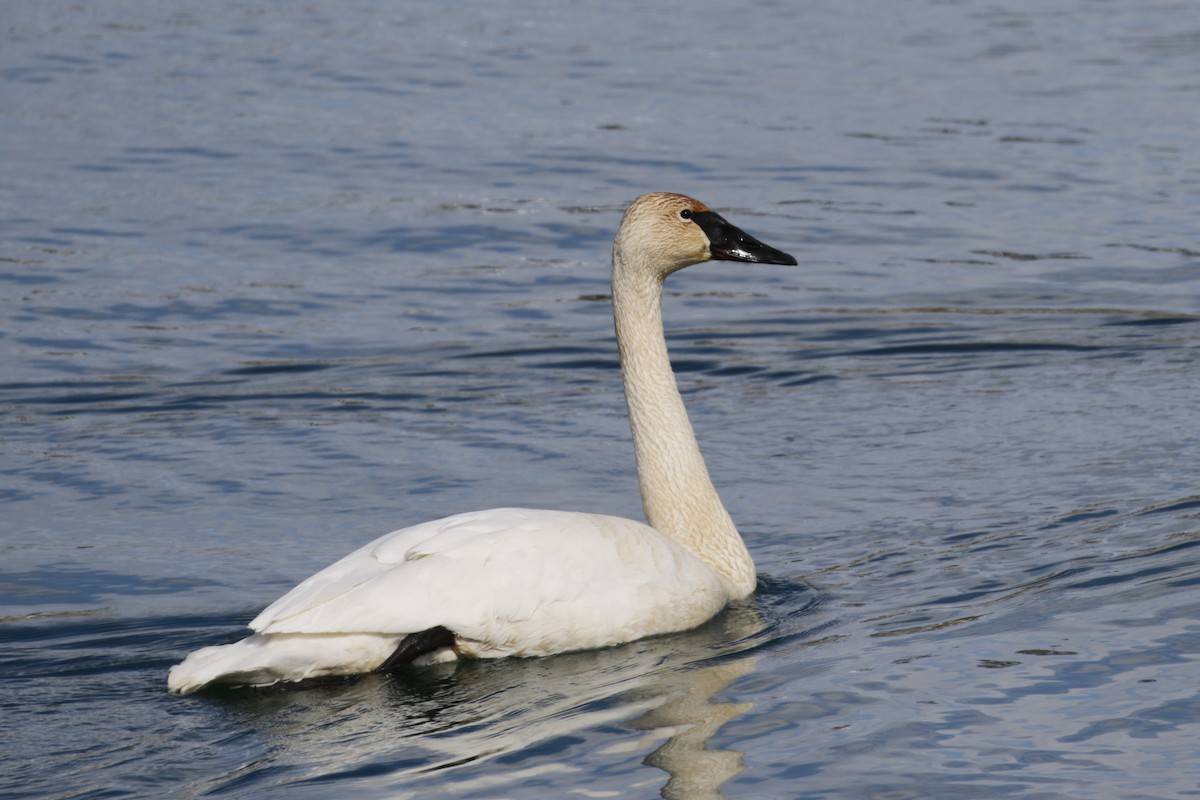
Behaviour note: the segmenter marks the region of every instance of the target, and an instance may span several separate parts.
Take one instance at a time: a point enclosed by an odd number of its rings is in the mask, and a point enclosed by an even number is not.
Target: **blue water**
[[[1200,21],[1190,3],[667,3],[418,5],[381,3],[50,3],[8,4],[0,44],[0,795],[17,798],[640,797],[695,798],[1179,798],[1200,796],[1200,182]],[[692,193],[802,263],[798,268],[703,265],[671,279],[665,312],[678,378],[717,485],[759,565],[759,592],[697,631],[557,658],[492,662],[292,692],[167,696],[165,670],[196,647],[235,640],[256,611],[313,571],[389,529],[473,508],[518,504],[640,516],[606,293],[609,242],[625,203],[649,189]]]

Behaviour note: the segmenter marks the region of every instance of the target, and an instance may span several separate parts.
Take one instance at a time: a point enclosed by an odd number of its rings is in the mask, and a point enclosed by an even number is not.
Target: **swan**
[[[168,691],[184,695],[215,684],[254,686],[380,671],[465,658],[536,656],[615,645],[647,636],[694,628],[755,589],[756,575],[751,556],[712,484],[673,375],[662,325],[661,300],[665,278],[684,267],[709,260],[797,265],[796,259],[749,236],[699,201],[683,195],[659,192],[640,196],[625,210],[612,247],[612,298],[615,328],[643,507],[648,523],[593,513],[507,508],[461,514],[394,531],[356,550],[293,588],[250,622],[251,635],[232,644],[200,648],[169,670]]]

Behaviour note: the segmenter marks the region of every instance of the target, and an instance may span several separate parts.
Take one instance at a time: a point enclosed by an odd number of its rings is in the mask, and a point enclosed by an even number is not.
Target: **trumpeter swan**
[[[505,508],[458,515],[392,532],[362,547],[301,583],[251,621],[252,635],[233,644],[201,648],[169,671],[168,690],[184,695],[213,684],[256,685],[392,669],[398,666],[467,657],[535,656],[613,645],[650,635],[689,629],[709,619],[731,601],[751,594],[757,583],[752,559],[710,480],[671,370],[661,317],[661,299],[665,277],[684,267],[711,259],[795,266],[796,259],[751,237],[696,200],[679,194],[653,193],[638,198],[626,210],[614,240],[612,259],[613,312],[643,507],[649,525],[626,519],[588,513]]]

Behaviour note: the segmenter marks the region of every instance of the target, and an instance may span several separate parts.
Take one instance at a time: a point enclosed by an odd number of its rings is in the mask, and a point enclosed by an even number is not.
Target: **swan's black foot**
[[[454,644],[455,636],[451,631],[441,625],[416,633],[409,634],[401,641],[396,649],[375,671],[385,673],[394,671],[409,664],[420,656]]]

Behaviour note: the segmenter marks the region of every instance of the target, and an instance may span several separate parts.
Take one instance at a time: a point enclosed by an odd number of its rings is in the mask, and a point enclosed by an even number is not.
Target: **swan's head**
[[[636,199],[625,212],[614,245],[622,260],[635,260],[659,270],[663,276],[690,265],[711,260],[719,260],[796,266],[797,260],[790,255],[765,244],[733,225],[699,201],[681,194],[659,192],[644,195]]]

